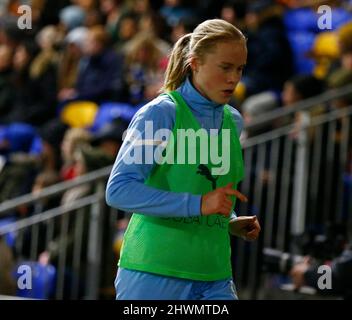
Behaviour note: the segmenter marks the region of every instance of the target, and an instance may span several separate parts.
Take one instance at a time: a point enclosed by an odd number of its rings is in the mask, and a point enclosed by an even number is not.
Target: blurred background
[[[258,242],[251,243],[232,238],[234,276],[240,299],[344,299],[352,296],[352,142],[351,138],[352,90],[352,0],[252,0],[213,1],[207,0],[54,0],[1,0],[0,8],[0,297],[14,297],[48,299],[114,299],[115,293],[113,286],[122,239],[131,214],[107,207],[104,196],[106,181],[122,141],[122,135],[137,110],[159,94],[172,45],[181,37],[207,18],[222,18],[240,28],[246,34],[249,54],[244,76],[234,93],[230,104],[238,109],[244,117],[245,126],[241,136],[246,174],[238,189],[249,197],[249,202],[236,208],[237,215],[257,215],[263,228]],[[20,14],[18,9],[23,3],[31,7],[32,29],[20,29],[17,24]],[[318,288],[320,265],[329,265],[332,271],[332,289]],[[32,289],[21,288],[16,284],[22,275],[18,270],[21,265],[31,266],[32,274]],[[320,5],[328,5],[331,10],[331,22],[329,12],[317,11]],[[321,23],[330,29],[321,29]]]

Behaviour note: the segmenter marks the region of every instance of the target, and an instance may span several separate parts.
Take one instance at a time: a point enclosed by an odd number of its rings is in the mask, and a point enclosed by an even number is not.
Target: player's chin
[[[217,92],[213,92],[211,95],[209,94],[208,98],[212,101],[218,104],[227,104],[230,100],[232,96],[232,94],[230,94],[224,91],[215,91]]]
[[[221,96],[219,97],[218,97],[215,99],[213,101],[219,104],[225,104],[229,103],[229,102],[231,98],[232,97],[227,97]]]

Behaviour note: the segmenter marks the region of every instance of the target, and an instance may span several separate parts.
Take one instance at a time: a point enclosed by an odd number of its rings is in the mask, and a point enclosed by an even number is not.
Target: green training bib
[[[220,280],[232,277],[230,240],[228,230],[229,218],[216,214],[208,216],[200,216],[184,218],[178,217],[161,218],[145,215],[141,212],[133,214],[125,234],[120,257],[119,266],[123,268],[194,280],[213,281]],[[176,105],[176,117],[172,135],[163,153],[164,162],[155,166],[145,184],[158,189],[179,193],[189,193],[197,195],[202,195],[216,188],[225,186],[230,182],[234,182],[233,189],[237,184],[243,177],[243,162],[241,148],[233,116],[227,104],[224,108],[222,127],[218,134],[207,134],[206,130],[201,127],[182,97],[178,92],[174,91],[168,94]],[[232,196],[233,208],[235,204],[236,198]],[[227,160],[219,161],[224,156]],[[194,140],[194,132],[198,132]],[[190,139],[187,134],[193,135]]]

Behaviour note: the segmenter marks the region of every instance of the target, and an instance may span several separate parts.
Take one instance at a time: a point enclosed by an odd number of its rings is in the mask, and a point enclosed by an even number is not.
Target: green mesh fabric
[[[133,214],[124,238],[119,266],[129,269],[194,280],[211,281],[225,279],[232,276],[231,263],[230,259],[231,253],[228,229],[229,218],[219,215],[189,217],[187,218],[173,217],[163,218],[145,215],[141,212]],[[228,174],[213,176],[211,169],[220,165],[212,162],[205,164],[200,162],[201,156],[200,152],[204,150],[198,140],[196,146],[196,163],[189,164],[176,163],[177,157],[183,152],[182,156],[188,159],[188,142],[185,148],[178,148],[180,140],[177,135],[180,129],[200,129],[200,125],[178,92],[172,91],[169,95],[176,105],[176,119],[173,131],[174,141],[169,140],[165,153],[165,158],[174,159],[174,164],[165,163],[155,166],[145,184],[163,190],[181,193],[186,192],[197,195],[202,195],[218,187],[226,186],[230,181],[234,183],[233,189],[243,177],[243,164],[241,148],[232,114],[229,110],[230,106],[225,106],[223,118],[222,129],[230,129],[230,139],[224,139],[226,145],[222,146],[222,131],[217,135],[208,135],[208,146],[211,139],[218,143],[218,154],[222,154],[224,147],[229,154],[230,166]],[[234,207],[236,199],[232,197]]]

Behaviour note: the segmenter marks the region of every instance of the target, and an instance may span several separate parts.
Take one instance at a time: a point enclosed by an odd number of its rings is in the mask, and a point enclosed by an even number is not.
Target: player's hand
[[[296,264],[291,268],[290,273],[291,278],[295,289],[298,289],[305,285],[304,275],[311,265],[310,261],[310,257],[306,256],[303,261]]]
[[[257,239],[261,230],[261,228],[258,220],[256,216],[240,216],[236,218],[231,220],[229,224],[229,230],[231,234],[242,238],[245,240],[249,241],[253,241]]]
[[[201,207],[201,214],[204,215],[219,214],[223,215],[227,217],[231,214],[232,202],[228,196],[232,195],[237,197],[241,201],[247,201],[246,197],[238,191],[233,189],[232,188],[233,183],[230,183],[224,187],[218,188],[202,196]]]

